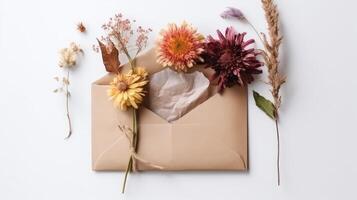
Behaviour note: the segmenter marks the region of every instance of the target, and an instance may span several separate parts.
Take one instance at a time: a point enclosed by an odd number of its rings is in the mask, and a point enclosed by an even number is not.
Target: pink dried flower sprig
[[[151,28],[145,29],[141,26],[138,26],[137,31],[136,29],[137,34],[136,43],[136,47],[138,48],[138,52],[139,52],[144,48],[147,46],[148,36],[149,33],[153,31],[152,30]]]
[[[102,29],[108,34],[106,36],[102,36],[99,40],[108,45],[110,41],[114,43],[119,52],[122,52],[126,54],[126,56],[131,58],[130,53],[131,50],[136,49],[134,57],[140,53],[147,45],[148,39],[148,34],[153,30],[149,28],[146,29],[139,25],[134,31],[134,25],[136,21],[127,19],[123,17],[123,15],[119,13],[114,16],[110,18],[108,22],[102,25]],[[93,44],[93,50],[99,53],[99,47]],[[131,40],[135,40],[134,45],[130,46]]]
[[[106,39],[112,39],[112,38],[120,40],[121,46],[126,46],[128,43],[130,38],[133,34],[134,33],[132,29],[132,22],[128,19],[123,18],[123,15],[119,13],[119,14],[114,15],[116,16],[110,18],[108,22],[102,25],[102,29],[108,32],[108,37],[107,35]],[[117,49],[120,50],[120,49],[121,48]]]

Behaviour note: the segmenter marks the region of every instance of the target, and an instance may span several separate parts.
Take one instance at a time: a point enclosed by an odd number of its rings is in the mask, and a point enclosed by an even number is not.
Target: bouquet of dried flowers
[[[224,18],[232,18],[248,22],[259,36],[264,46],[264,51],[254,48],[255,39],[246,39],[246,33],[239,33],[232,27],[226,28],[225,32],[217,31],[218,38],[211,36],[206,38],[191,25],[185,22],[180,25],[170,24],[160,32],[160,37],[157,43],[157,62],[164,67],[168,67],[180,73],[189,71],[198,64],[203,64],[206,68],[210,68],[214,73],[211,78],[212,84],[217,84],[220,94],[226,89],[235,86],[246,86],[254,81],[254,76],[262,73],[262,66],[266,65],[269,73],[269,83],[272,88],[273,103],[263,97],[254,91],[254,97],[257,105],[276,122],[279,149],[278,112],[281,102],[279,92],[281,85],[285,82],[285,78],[278,72],[279,60],[279,49],[282,39],[279,32],[277,8],[271,0],[262,0],[269,27],[269,41],[264,34],[260,35],[257,30],[246,18],[240,10],[231,7],[220,16]],[[132,110],[133,127],[129,128],[124,125],[118,125],[119,130],[124,133],[130,142],[130,156],[125,173],[122,191],[124,193],[129,172],[136,170],[136,161],[147,162],[137,155],[138,141],[139,136],[137,111],[142,103],[146,93],[145,87],[148,83],[148,73],[143,66],[136,66],[135,58],[146,46],[151,29],[145,29],[139,25],[134,31],[135,20],[125,19],[122,14],[117,14],[101,27],[107,34],[97,39],[98,45],[93,45],[93,49],[97,52],[101,51],[102,58],[106,71],[115,75],[110,83],[107,93],[114,106],[123,111]],[[119,58],[121,54],[126,57],[131,68],[127,73],[122,72],[122,66]],[[279,150],[278,153],[278,182],[280,185],[279,158]],[[264,57],[264,62],[258,60],[259,56]],[[161,167],[152,165],[154,167]]]
[[[132,129],[119,125],[118,126],[121,131],[124,132],[130,141],[131,155],[126,170],[122,190],[124,194],[128,173],[133,170],[136,170],[135,161],[138,158],[136,154],[138,141],[137,110],[142,102],[146,92],[144,87],[148,82],[148,74],[144,67],[136,67],[134,60],[139,53],[147,46],[148,34],[153,30],[149,29],[145,29],[140,26],[136,27],[136,35],[133,28],[134,21],[124,18],[122,14],[116,14],[115,16],[109,19],[109,21],[102,26],[103,29],[107,34],[98,39],[99,46],[94,45],[93,49],[98,52],[101,50],[104,65],[108,72],[116,74],[110,84],[108,91],[108,95],[111,101],[112,100],[115,107],[124,111],[131,108],[133,115],[133,122]],[[131,69],[126,73],[121,73],[121,63],[119,59],[119,54],[124,54],[130,63]],[[130,44],[132,39],[135,39],[133,47]],[[134,55],[132,53],[134,49]]]
[[[69,100],[70,94],[69,90],[70,80],[70,72],[76,64],[78,56],[81,52],[83,55],[83,50],[76,43],[72,42],[73,43],[70,43],[69,47],[61,49],[60,52],[59,63],[59,67],[67,71],[67,76],[61,78],[57,76],[58,77],[54,77],[55,80],[61,84],[62,85],[58,88],[54,90],[55,93],[62,92],[65,94],[66,100],[65,109],[66,107],[66,113],[68,124],[68,134],[66,138],[67,140],[72,134],[72,127],[69,109]]]
[[[286,82],[286,76],[282,75],[279,71],[279,52],[283,37],[281,36],[279,24],[279,15],[277,7],[272,0],[261,0],[265,14],[268,26],[268,37],[263,33],[259,33],[255,27],[252,24],[243,14],[239,9],[233,8],[229,8],[220,15],[224,18],[231,18],[236,19],[240,21],[244,21],[248,23],[258,35],[264,46],[264,50],[261,50],[264,61],[268,71],[268,83],[271,87],[270,91],[274,101],[272,102],[255,91],[253,93],[256,105],[272,119],[274,120],[276,128],[277,138],[277,165],[278,181],[278,185],[280,185],[280,136],[278,123],[279,119],[279,110],[281,103],[280,87]]]

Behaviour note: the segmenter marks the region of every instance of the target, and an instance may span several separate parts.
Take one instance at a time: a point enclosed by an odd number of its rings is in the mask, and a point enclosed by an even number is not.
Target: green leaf
[[[253,90],[253,94],[256,105],[272,119],[275,120],[275,107],[273,103],[264,97],[259,94],[258,92],[254,91]]]

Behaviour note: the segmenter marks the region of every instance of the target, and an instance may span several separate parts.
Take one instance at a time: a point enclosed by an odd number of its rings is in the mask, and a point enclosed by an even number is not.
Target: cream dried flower
[[[68,135],[66,138],[70,137],[72,133],[72,128],[70,115],[69,108],[69,99],[70,95],[69,88],[70,82],[69,77],[70,73],[70,69],[76,65],[77,61],[78,54],[83,53],[83,51],[78,44],[77,44],[73,42],[71,43],[70,43],[69,47],[61,49],[59,53],[60,53],[59,62],[59,66],[67,70],[67,76],[60,79],[59,77],[55,77],[56,81],[61,83],[61,87],[58,88],[54,90],[55,93],[62,92],[64,92],[66,98],[66,102],[65,106],[66,110],[66,114],[68,122]]]
[[[72,42],[68,48],[64,48],[60,50],[59,66],[62,67],[66,68],[70,68],[76,65],[77,58],[78,54],[83,52],[83,51],[76,43]]]

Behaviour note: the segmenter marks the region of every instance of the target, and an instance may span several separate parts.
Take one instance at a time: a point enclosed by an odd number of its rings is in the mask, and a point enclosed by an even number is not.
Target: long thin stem
[[[132,132],[133,136],[132,137],[132,141],[130,141],[130,144],[136,153],[137,150],[138,136],[137,119],[137,115],[136,110],[137,109],[133,108],[133,119]],[[135,64],[132,58],[129,53],[128,49],[127,48],[122,41],[121,35],[118,33],[117,32],[117,36],[120,44],[124,53],[127,57],[128,59],[132,70],[134,70],[135,66]],[[122,189],[122,193],[124,193],[128,176],[130,171],[132,171],[133,167],[133,156],[131,155],[129,160],[127,168],[125,173],[123,185]]]
[[[280,136],[278,123],[278,119],[276,117],[275,122],[277,138],[277,170],[278,178],[277,176],[278,186],[280,186]],[[265,45],[265,43],[261,35],[252,23],[247,19],[246,20],[247,22],[255,32],[259,38],[263,45],[266,51],[268,52],[268,50]],[[275,106],[277,101],[275,100],[275,105],[274,103]],[[276,99],[274,94],[272,94],[274,97]],[[267,62],[266,63],[267,65]]]
[[[260,40],[264,47],[264,41],[261,36],[260,34],[253,24],[247,19],[246,20],[247,22],[251,27],[257,35],[258,36]]]
[[[69,108],[69,97],[70,95],[69,90],[68,86],[69,88],[69,79],[70,71],[68,68],[67,77],[67,81],[65,85],[66,85],[66,95],[65,93],[66,97],[66,114],[68,122],[68,134],[66,138],[65,139],[71,138],[70,137],[72,134],[72,127],[70,115]]]
[[[137,118],[137,113],[136,109],[133,108],[133,118],[132,131],[133,136],[132,137],[132,141],[130,141],[131,145],[134,145],[131,147],[133,147],[136,153],[138,145],[138,135]],[[130,158],[126,170],[123,183],[122,192],[123,194],[125,191],[126,185],[128,176],[130,171],[132,171],[133,165],[133,156],[130,156]]]
[[[121,46],[124,53],[127,57],[129,61],[131,68],[134,69],[134,66],[132,57],[131,57],[127,48],[127,46],[125,46],[122,40],[121,34],[120,33],[116,33],[116,35]]]
[[[127,178],[130,171],[132,167],[132,161],[133,163],[132,157],[130,157],[127,167],[124,178],[123,183],[122,190],[122,194],[124,194],[126,186]]]
[[[137,113],[136,109],[133,108],[133,128],[134,126],[133,131],[134,136],[133,138],[134,142],[133,140],[133,145],[136,153],[138,145],[138,134],[137,119]]]
[[[277,136],[277,165],[278,181],[278,186],[280,186],[280,136],[278,123],[278,119],[275,119],[275,123]]]

